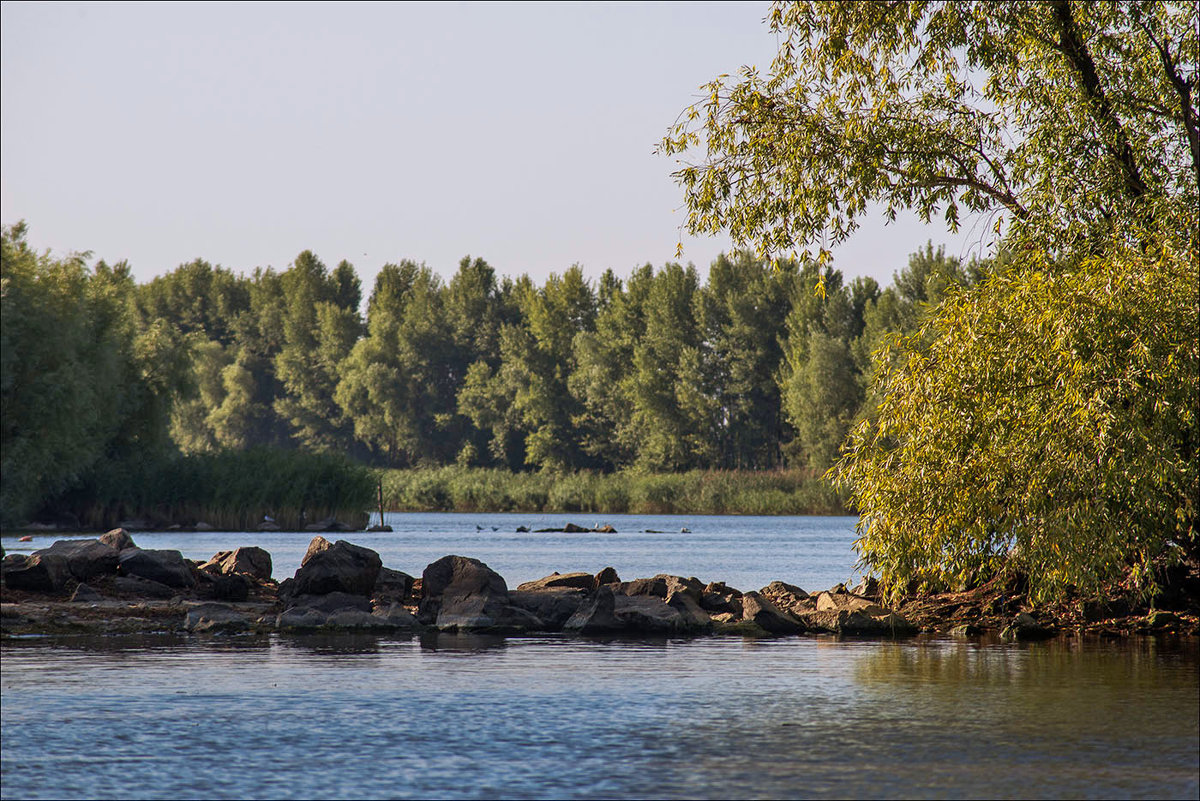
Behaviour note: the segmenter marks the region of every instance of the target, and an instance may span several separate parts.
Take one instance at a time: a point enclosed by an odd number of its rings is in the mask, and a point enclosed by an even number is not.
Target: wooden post
[[[382,485],[382,479],[380,479],[378,485],[378,502],[380,518],[379,525],[383,526],[385,525],[384,516],[384,509]]]

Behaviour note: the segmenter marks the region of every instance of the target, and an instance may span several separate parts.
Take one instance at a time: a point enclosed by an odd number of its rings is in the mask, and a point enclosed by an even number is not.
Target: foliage
[[[900,342],[901,363],[880,378],[887,385],[877,423],[865,422],[853,433],[836,475],[865,513],[858,546],[864,563],[881,572],[896,593],[914,582],[928,590],[968,584],[1009,564],[1030,575],[1031,589],[1040,597],[1060,595],[1069,587],[1091,593],[1132,566],[1132,579],[1139,590],[1150,586],[1150,560],[1173,547],[1197,555],[1200,530],[1197,513],[1200,386],[1200,276],[1193,253],[1125,253],[1086,260],[1077,267],[1030,265],[1016,277],[994,277],[974,291],[953,294],[917,334]]]

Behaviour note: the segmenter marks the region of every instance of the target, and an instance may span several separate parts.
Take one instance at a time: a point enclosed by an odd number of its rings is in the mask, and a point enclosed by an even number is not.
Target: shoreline
[[[510,589],[504,578],[474,558],[448,555],[427,566],[419,579],[383,566],[378,553],[352,543],[315,536],[293,577],[275,582],[269,553],[255,546],[223,551],[205,562],[184,559],[177,551],[143,551],[125,529],[116,529],[95,540],[60,540],[31,554],[9,554],[4,558],[0,599],[0,636],[183,632],[224,634],[321,631],[404,632],[452,631],[516,635],[558,633],[609,636],[821,636],[884,638],[943,636],[1007,641],[1081,637],[1200,636],[1200,602],[1189,592],[1196,578],[1188,575],[1183,594],[1160,598],[1157,607],[1120,598],[1031,605],[1016,580],[997,579],[968,591],[906,598],[886,605],[870,579],[850,590],[843,585],[812,593],[778,580],[756,590],[743,591],[724,584],[665,574],[623,582],[610,567],[597,574],[556,572]]]

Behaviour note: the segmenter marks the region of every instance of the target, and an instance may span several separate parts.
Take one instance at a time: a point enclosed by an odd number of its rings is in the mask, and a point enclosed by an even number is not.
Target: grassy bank
[[[92,529],[111,527],[121,520],[142,519],[156,526],[174,524],[189,526],[201,521],[221,530],[254,530],[268,513],[285,529],[298,529],[302,521],[313,522],[332,517],[357,525],[366,525],[366,510],[374,506],[376,481],[371,470],[337,455],[260,449],[243,452],[229,452],[150,460],[129,461],[109,466],[86,481],[82,486],[52,503],[43,516],[51,518],[75,518],[82,527]]]
[[[539,473],[513,473],[502,470],[448,467],[435,469],[381,471],[385,505],[390,511],[531,512],[582,512],[612,514],[742,514],[755,515],[844,514],[847,510],[833,489],[816,474],[800,470],[774,471],[694,471],[680,474],[594,473],[584,472],[562,475]]]

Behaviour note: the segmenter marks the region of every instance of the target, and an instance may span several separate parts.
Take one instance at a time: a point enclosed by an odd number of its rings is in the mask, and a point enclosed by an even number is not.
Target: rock
[[[1014,617],[1011,623],[1002,630],[1000,636],[1002,641],[1010,642],[1016,640],[1036,640],[1050,638],[1056,636],[1056,632],[1052,629],[1043,626],[1037,622],[1033,616],[1026,612],[1021,612]]]
[[[227,575],[235,573],[244,574],[258,580],[266,580],[271,578],[273,570],[271,555],[265,550],[258,547],[250,546],[219,552],[206,562],[200,566],[201,570]]]
[[[313,609],[325,614],[329,614],[346,609],[352,609],[368,613],[372,611],[371,603],[365,596],[335,591],[327,594],[298,596],[292,600],[290,608],[302,608]]]
[[[553,631],[561,630],[572,616],[579,611],[588,600],[588,592],[579,588],[565,587],[553,587],[528,590],[522,589],[509,592],[509,601],[512,605],[520,608],[536,616],[546,630]]]
[[[978,636],[983,633],[983,629],[973,624],[962,624],[953,627],[947,632],[948,636],[958,638],[966,638]]]
[[[257,530],[261,532],[276,532],[281,531],[281,527],[273,521],[263,521],[257,526]]]
[[[698,604],[703,592],[705,585],[694,577],[685,578],[680,576],[665,574],[658,574],[653,578],[660,579],[665,583],[667,591],[665,597],[668,603],[677,595],[686,595]]]
[[[622,628],[629,633],[665,635],[689,632],[689,625],[679,610],[669,605],[659,597],[648,595],[623,595],[615,594],[614,599],[614,616],[623,624]]]
[[[377,533],[392,532],[393,528],[389,525],[385,524],[381,525],[377,524],[366,529],[367,532],[372,533]]]
[[[619,595],[632,596],[652,596],[665,599],[668,592],[667,582],[660,576],[650,578],[637,579],[627,582],[622,582],[614,586],[614,592]]]
[[[1182,621],[1179,615],[1169,611],[1161,610],[1152,610],[1146,617],[1144,623],[1145,627],[1152,629],[1158,629],[1175,626],[1179,625]]]
[[[407,598],[412,590],[415,578],[405,573],[382,566],[373,589],[372,597],[397,602],[402,602]]]
[[[618,533],[616,529],[612,525],[606,524],[592,530],[596,533],[600,533],[613,534]]]
[[[129,594],[144,598],[169,599],[174,597],[177,593],[175,589],[157,581],[151,580],[136,576],[118,576],[114,581],[113,586],[116,591],[123,594]]]
[[[432,624],[443,631],[475,631],[514,632],[535,629],[544,629],[544,623],[527,610],[511,604],[506,583],[502,577],[479,560],[458,556],[446,556],[427,566],[422,575],[422,595],[417,620],[426,625]]]
[[[697,600],[687,593],[675,593],[669,597],[667,603],[682,615],[685,630],[691,632],[708,631],[712,629],[713,623],[711,616],[701,608]]]
[[[838,634],[849,636],[909,636],[917,633],[918,629],[904,617],[894,612],[889,612],[878,607],[873,607],[881,612],[875,615],[865,609],[849,610],[843,609],[838,612],[835,628]]]
[[[768,599],[755,592],[747,592],[742,596],[741,601],[743,609],[743,620],[752,622],[771,634],[778,635],[800,634],[806,632],[806,626],[801,620],[781,610]]]
[[[340,540],[331,545],[321,537],[316,537],[312,542],[295,576],[293,590],[296,595],[313,594],[324,594],[337,591],[370,597],[382,567],[380,556],[375,551]]]
[[[332,547],[332,543],[324,537],[316,536],[311,540],[306,552],[301,561],[301,566],[306,565],[314,556],[327,550]]]
[[[117,522],[117,528],[129,531],[147,531],[152,528],[151,524],[147,521],[143,519],[132,519],[123,521]]]
[[[119,556],[118,572],[124,576],[136,576],[160,583],[171,587],[188,588],[195,586],[196,580],[193,574],[193,566],[176,550],[154,550],[134,548],[122,551]]]
[[[835,593],[831,591],[820,593],[817,597],[815,607],[817,611],[837,611],[841,610],[854,611],[865,611],[868,615],[875,616],[887,613],[884,609],[869,599],[844,592]]]
[[[214,599],[236,602],[243,602],[248,600],[250,591],[250,580],[246,575],[239,573],[233,573],[221,576],[211,583],[209,591]]]
[[[72,577],[67,558],[61,554],[42,551],[30,555],[12,554],[5,556],[0,566],[0,574],[5,585],[11,588],[40,593],[61,593],[65,588],[66,584]]]
[[[116,528],[107,532],[99,538],[100,542],[109,546],[119,551],[137,547],[129,533],[125,528]]]
[[[215,530],[213,526],[203,521],[197,521],[192,528],[197,532],[209,532]]]
[[[524,525],[516,527],[516,533],[529,533],[530,529]]]
[[[594,588],[595,578],[590,573],[578,572],[563,574],[555,573],[535,581],[522,583],[517,589],[521,591],[557,588],[572,588],[590,590]]]
[[[240,612],[228,606],[222,604],[208,603],[191,608],[186,615],[184,624],[186,629],[193,632],[228,633],[244,632],[250,629],[250,622],[247,617]]]
[[[730,614],[740,619],[742,612],[741,600],[743,593],[736,589],[728,587],[724,582],[715,582],[707,585],[703,588],[699,602],[702,609],[712,614]]]
[[[613,567],[609,566],[604,568],[594,576],[594,581],[593,588],[598,588],[603,585],[620,583],[620,579],[616,571]]]
[[[563,626],[563,630],[587,634],[609,634],[621,631],[624,627],[624,622],[615,617],[615,596],[612,585],[607,584],[598,588],[593,598],[569,618]]]
[[[420,628],[420,625],[415,616],[410,613],[406,608],[399,604],[389,604],[388,606],[375,609],[372,614],[392,629],[410,630]]]
[[[319,610],[307,607],[299,607],[286,610],[278,615],[275,624],[281,630],[306,630],[318,628],[325,625],[327,618],[327,614]]]
[[[331,613],[327,616],[325,625],[330,627],[344,629],[391,629],[392,627],[383,619],[358,609],[342,609]]]
[[[861,581],[851,592],[856,595],[878,601],[880,597],[879,580],[873,576],[868,576]]]
[[[103,596],[93,588],[86,584],[80,583],[76,588],[70,599],[72,602],[83,603],[88,603],[97,602],[103,600]]]

